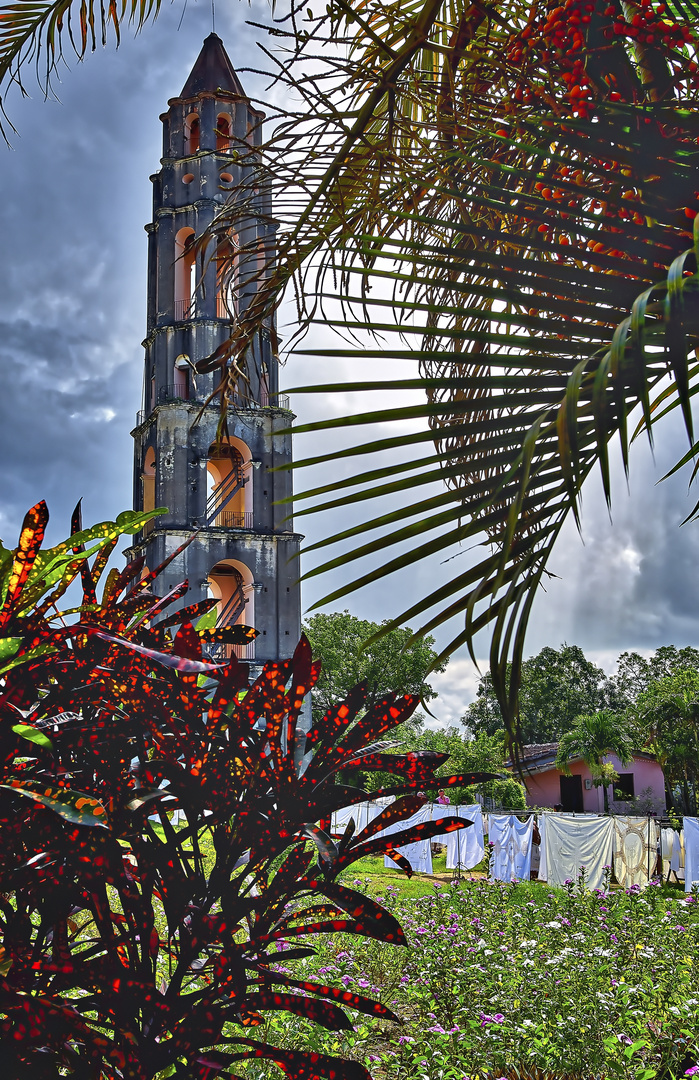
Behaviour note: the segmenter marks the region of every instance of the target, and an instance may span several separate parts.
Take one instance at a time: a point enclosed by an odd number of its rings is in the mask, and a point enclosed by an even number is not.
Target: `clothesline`
[[[485,856],[485,833],[489,839],[489,875],[497,880],[528,879],[531,873],[533,848],[539,851],[538,878],[560,886],[568,880],[577,881],[583,867],[588,888],[602,888],[606,866],[613,866],[616,881],[624,887],[644,886],[652,879],[659,856],[668,862],[668,876],[673,871],[678,881],[683,861],[685,865],[685,888],[689,893],[695,880],[699,884],[699,819],[685,818],[686,830],[671,841],[652,815],[619,815],[533,810],[483,813],[481,805],[458,806],[426,802],[414,815],[383,830],[385,836],[400,832],[424,822],[445,817],[459,816],[472,822],[470,827],[409,844],[396,849],[416,871],[432,874],[432,843],[442,843],[447,849],[447,869],[472,870]],[[358,803],[332,814],[331,832],[341,835],[353,817],[357,834],[387,807],[386,801]],[[395,862],[386,855],[385,866],[393,869]],[[535,839],[535,822],[538,830],[539,844]]]

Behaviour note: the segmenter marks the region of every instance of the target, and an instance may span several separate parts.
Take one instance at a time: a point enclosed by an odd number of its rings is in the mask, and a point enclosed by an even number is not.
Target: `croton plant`
[[[299,724],[304,699],[318,678],[319,666],[302,637],[292,659],[266,664],[255,682],[235,656],[220,664],[207,659],[206,643],[242,643],[255,635],[248,627],[216,627],[213,599],[182,607],[187,582],[160,598],[152,589],[159,570],[146,570],[142,558],[107,574],[108,560],[121,534],[140,531],[150,515],[131,513],[83,531],[78,506],[68,541],[49,550],[41,548],[49,512],[42,501],[27,513],[15,552],[0,547],[0,734],[2,757],[0,784],[0,1057],[3,1077],[149,1080],[156,1077],[199,1078],[235,1075],[236,1063],[255,1057],[271,1061],[294,1080],[360,1080],[368,1075],[360,1063],[275,1047],[254,1036],[266,1010],[285,1010],[334,1030],[352,1026],[346,1009],[395,1020],[388,1007],[346,990],[296,978],[277,970],[282,950],[285,964],[310,954],[313,935],[343,931],[404,945],[403,930],[390,912],[340,881],[349,864],[369,854],[388,851],[407,872],[410,867],[393,847],[468,825],[450,817],[380,836],[383,829],[412,817],[430,787],[471,784],[492,774],[433,778],[446,756],[432,753],[385,754],[371,748],[414,712],[416,698],[391,696],[365,712],[366,687],[359,685],[305,734]],[[361,833],[352,821],[340,837],[323,827],[334,810],[364,800],[366,792],[337,783],[338,771],[359,766],[397,774],[397,785],[379,794],[397,796]],[[58,603],[72,584],[83,596],[66,611]]]

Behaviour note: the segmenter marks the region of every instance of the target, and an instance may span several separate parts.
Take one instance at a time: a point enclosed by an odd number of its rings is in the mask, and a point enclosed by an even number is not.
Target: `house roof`
[[[559,742],[552,742],[540,744],[529,744],[522,747],[520,753],[520,759],[527,771],[545,771],[553,767],[558,750]],[[656,760],[654,755],[642,750],[633,750],[633,757],[648,760]],[[568,760],[572,761],[579,760],[580,755],[575,755]],[[512,767],[514,761],[510,760],[505,763],[506,767]]]
[[[220,91],[242,97],[246,96],[244,90],[228,56],[222,41],[215,33],[211,33],[205,40],[181,93],[179,98],[191,98],[205,92],[214,93]]]

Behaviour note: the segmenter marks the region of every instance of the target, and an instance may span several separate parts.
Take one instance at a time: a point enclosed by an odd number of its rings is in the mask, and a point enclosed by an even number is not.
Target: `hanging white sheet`
[[[671,828],[662,828],[661,833],[661,854],[663,862],[663,879],[667,880],[671,872],[677,881],[684,877],[684,856],[683,833]]]
[[[550,885],[562,885],[569,879],[577,882],[581,866],[585,866],[587,888],[598,889],[603,886],[603,869],[605,865],[612,866],[614,831],[613,819],[589,815],[577,816],[556,813],[547,815],[544,833],[547,879]]]
[[[355,835],[362,831],[374,817],[383,811],[386,807],[372,801],[367,801],[348,807],[344,807],[334,812],[331,819],[331,834],[343,834],[351,818],[355,820]]]
[[[418,841],[396,849],[408,860],[414,871],[432,874],[431,840],[427,839]],[[432,819],[430,804],[421,807],[411,818],[393,824],[379,835],[387,835],[408,829],[416,825]],[[398,869],[396,863],[386,855],[383,862],[386,868]]]
[[[683,822],[685,873],[685,891],[690,893],[694,885],[699,886],[699,818],[685,816]]]
[[[539,814],[537,818],[537,825],[541,839],[540,846],[540,859],[537,879],[541,881],[547,881],[547,871],[546,848],[545,838],[546,828],[546,823],[550,815],[548,814]]]
[[[490,864],[489,876],[495,880],[510,881],[514,878],[529,880],[531,867],[532,840],[534,817],[530,815],[525,822],[520,822],[515,815],[500,815],[490,814],[489,819],[489,841],[493,846]]]
[[[653,819],[621,815],[614,818],[614,874],[618,884],[627,889],[635,885],[645,887],[654,874],[657,860],[658,830],[657,824]]]
[[[450,816],[454,816],[471,821],[473,824],[466,828],[435,836],[432,841],[445,845],[447,850],[446,865],[448,869],[472,869],[483,859],[485,851],[482,807],[478,804],[464,806],[442,805],[434,804],[432,808],[432,820]]]

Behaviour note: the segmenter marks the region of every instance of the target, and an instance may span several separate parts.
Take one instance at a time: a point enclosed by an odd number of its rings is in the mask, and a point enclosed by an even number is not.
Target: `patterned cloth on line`
[[[654,873],[657,859],[658,831],[657,823],[653,819],[627,816],[615,816],[614,821],[614,875],[619,885],[627,889],[633,886],[646,886]]]

